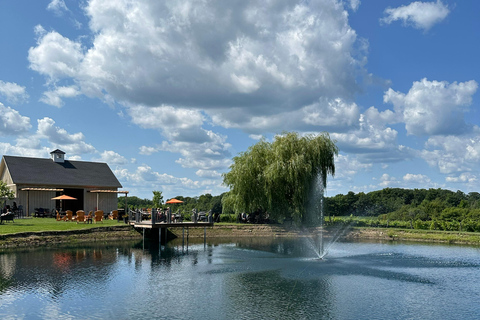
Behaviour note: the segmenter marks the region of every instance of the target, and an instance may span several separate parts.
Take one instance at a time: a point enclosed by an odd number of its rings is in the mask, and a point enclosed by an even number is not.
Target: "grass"
[[[72,222],[58,221],[54,218],[28,218],[26,219],[15,219],[15,222],[7,221],[0,225],[0,235],[13,234],[17,233],[30,232],[62,231],[77,230],[87,229],[112,226],[125,225],[123,222],[119,222],[116,220],[104,220],[104,222],[88,224]]]
[[[456,243],[459,244],[463,243],[466,244],[480,245],[480,233],[476,232],[443,231],[439,230],[427,230],[413,229],[391,228],[356,227],[355,229],[362,230],[382,231],[387,233],[387,236],[394,240],[420,241],[431,242]]]

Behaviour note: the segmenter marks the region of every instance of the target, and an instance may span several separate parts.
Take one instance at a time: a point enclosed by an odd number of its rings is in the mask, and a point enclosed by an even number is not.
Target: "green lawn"
[[[104,220],[103,222],[88,224],[72,222],[58,221],[54,218],[30,218],[26,219],[15,219],[14,222],[8,221],[4,221],[0,226],[0,235],[28,232],[57,231],[77,230],[120,225],[125,225],[124,222],[119,222],[116,220]]]

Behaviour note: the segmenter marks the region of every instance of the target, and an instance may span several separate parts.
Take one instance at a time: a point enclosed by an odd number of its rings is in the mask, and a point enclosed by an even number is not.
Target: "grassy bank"
[[[59,243],[93,242],[100,241],[104,242],[121,239],[139,239],[142,237],[129,226],[114,220],[107,220],[102,223],[92,224],[58,221],[50,218],[33,218],[31,219],[17,219],[13,222],[5,222],[0,225],[0,247],[17,247],[47,245],[53,245]]]
[[[50,218],[29,218],[25,219],[15,219],[14,222],[7,221],[0,225],[0,236],[3,235],[27,232],[61,231],[82,230],[96,228],[124,225],[124,222],[120,223],[116,220],[106,220],[102,222],[89,224],[85,223],[81,223],[60,221],[56,221],[56,219]]]
[[[347,239],[376,239],[380,240],[403,241],[428,242],[432,242],[454,244],[459,244],[480,245],[480,233],[451,231],[425,230],[410,229],[388,228],[379,228],[355,227],[346,236]]]

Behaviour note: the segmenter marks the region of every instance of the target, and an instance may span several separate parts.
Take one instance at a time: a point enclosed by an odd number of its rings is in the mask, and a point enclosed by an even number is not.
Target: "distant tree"
[[[153,191],[153,200],[152,198],[153,206],[156,208],[161,208],[163,204],[163,196],[161,191]]]
[[[276,137],[272,143],[262,140],[234,158],[229,172],[223,175],[224,184],[230,187],[230,191],[223,198],[224,209],[231,208],[237,213],[242,212],[252,212],[259,211],[268,212],[272,218],[292,217],[298,220],[304,220],[306,216],[306,210],[309,204],[309,197],[317,179],[320,178],[321,185],[325,188],[328,174],[334,175],[335,171],[334,158],[338,153],[338,149],[327,133],[316,135],[299,136],[297,133],[291,132]]]
[[[128,197],[127,198],[127,206],[132,209],[133,208],[151,208],[153,204],[152,200],[146,199],[141,199],[135,196],[130,196]],[[118,197],[118,208],[124,208],[125,206],[125,198],[123,195],[122,197]]]

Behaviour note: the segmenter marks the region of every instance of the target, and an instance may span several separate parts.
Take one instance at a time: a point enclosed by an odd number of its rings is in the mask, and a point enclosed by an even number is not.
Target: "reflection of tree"
[[[12,254],[0,254],[0,292],[2,292],[12,285],[12,278],[14,274],[16,265],[16,256]]]
[[[287,279],[282,277],[279,271],[264,271],[262,272],[246,273],[236,274],[228,278],[225,291],[229,298],[227,301],[231,304],[227,307],[232,314],[239,318],[300,319],[310,318],[314,315],[318,319],[331,318],[330,311],[335,300],[332,292],[326,279],[312,280]]]

